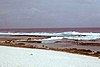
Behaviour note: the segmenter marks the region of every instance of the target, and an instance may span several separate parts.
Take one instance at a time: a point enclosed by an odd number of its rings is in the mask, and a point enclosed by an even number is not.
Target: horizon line
[[[51,27],[50,28],[0,28],[0,29],[61,29],[61,28],[51,28]],[[67,29],[74,29],[75,28],[75,29],[78,29],[78,28],[84,28],[85,29],[85,28],[100,28],[100,27],[66,27]],[[64,28],[65,28],[65,27]],[[63,28],[62,28],[63,29]]]

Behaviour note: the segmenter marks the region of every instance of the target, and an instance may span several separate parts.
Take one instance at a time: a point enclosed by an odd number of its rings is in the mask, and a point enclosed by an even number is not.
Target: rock
[[[29,54],[32,55],[34,54]]]

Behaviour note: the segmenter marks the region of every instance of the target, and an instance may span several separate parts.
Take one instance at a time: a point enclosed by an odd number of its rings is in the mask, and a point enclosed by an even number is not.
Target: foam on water
[[[28,32],[30,33],[26,32],[16,32],[18,33],[14,32],[0,32],[0,35],[65,35],[63,34],[68,35],[100,35],[100,33],[95,33],[91,32],[85,33],[87,32],[82,33],[74,31],[70,31],[68,32],[59,32],[57,33],[53,32],[55,33],[43,32]]]
[[[87,40],[98,39],[100,38],[100,33],[86,32],[82,33],[74,31],[70,31],[68,32],[59,32],[57,33],[53,32],[55,33],[42,32],[29,32],[31,33],[23,32],[16,32],[18,33],[10,32],[0,32],[0,35],[34,35],[47,36],[63,36],[64,38],[71,39],[83,40]],[[86,35],[84,36],[81,35]],[[51,39],[53,39],[52,37]],[[73,37],[73,35],[74,35],[74,36]],[[56,38],[57,40],[57,37]],[[59,38],[58,37],[58,39],[59,39]]]

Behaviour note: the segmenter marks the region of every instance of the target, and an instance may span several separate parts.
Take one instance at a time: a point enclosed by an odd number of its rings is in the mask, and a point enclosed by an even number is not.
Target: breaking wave
[[[96,39],[100,39],[100,33],[86,32],[82,33],[74,31],[70,31],[68,32],[61,32],[55,33],[41,32],[29,32],[31,33],[25,32],[0,32],[0,35],[34,35],[47,36],[58,36],[62,37],[66,39],[71,39],[84,40],[89,40]]]
[[[70,31],[68,32],[62,32],[54,33],[42,32],[28,32],[30,33],[26,32],[0,32],[0,35],[100,35],[100,33],[95,33],[91,32],[85,33],[87,32],[82,33],[74,31]]]

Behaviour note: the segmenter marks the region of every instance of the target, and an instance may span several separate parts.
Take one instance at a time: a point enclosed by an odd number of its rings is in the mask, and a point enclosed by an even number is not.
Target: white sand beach
[[[34,49],[24,48],[12,47],[0,46],[0,67],[100,67],[100,59],[96,58],[97,57],[93,57],[82,55],[80,55],[68,53],[60,52],[48,50]]]

